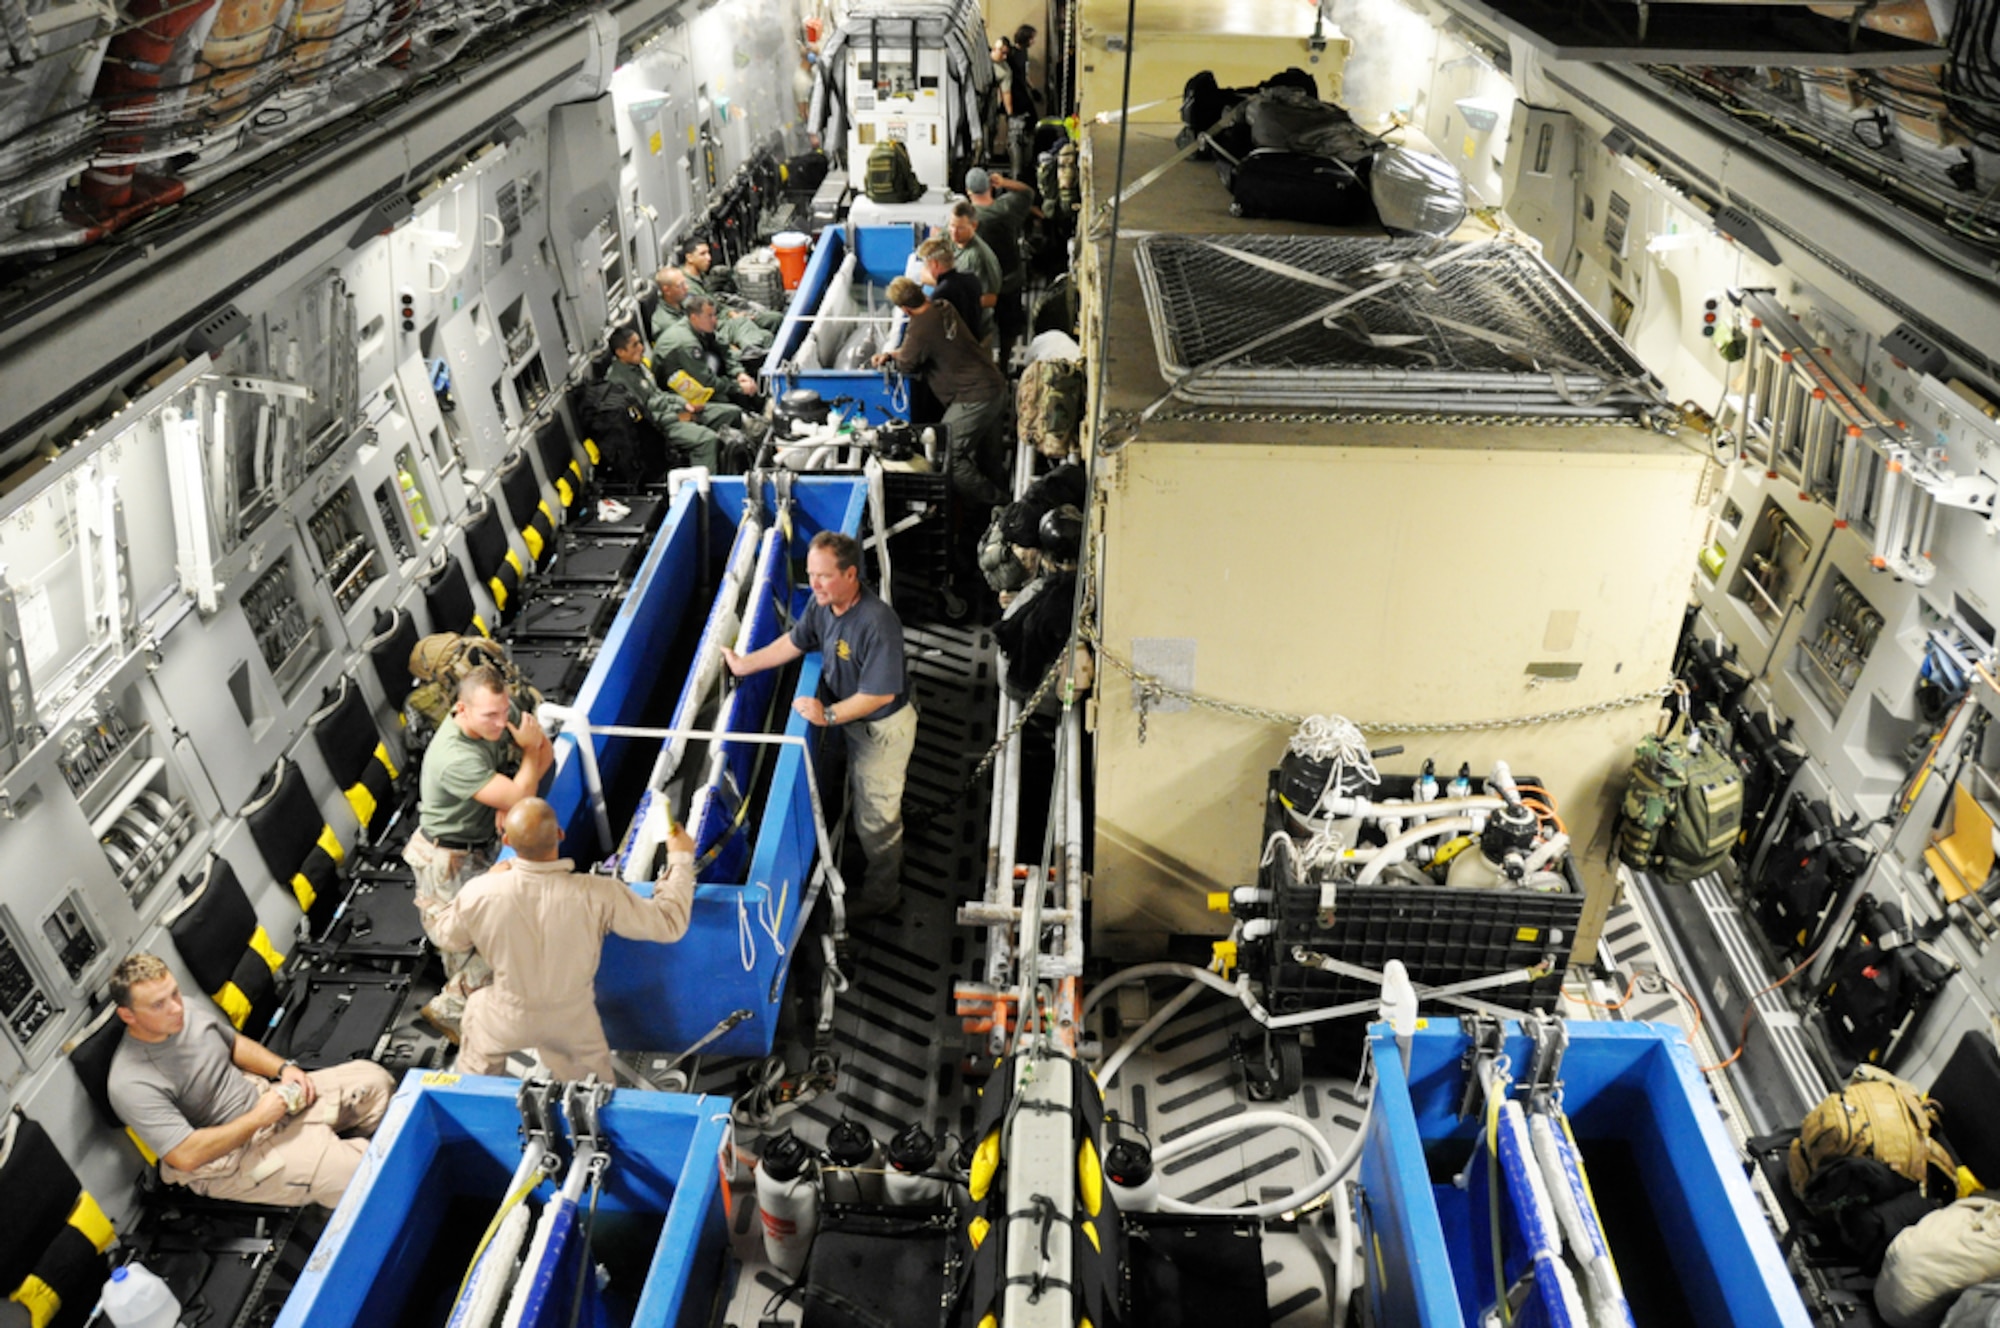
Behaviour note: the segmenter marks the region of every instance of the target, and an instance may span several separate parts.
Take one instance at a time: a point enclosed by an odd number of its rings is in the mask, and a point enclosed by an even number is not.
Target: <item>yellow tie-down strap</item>
[[[601,457],[600,451],[593,439],[586,437],[583,441],[584,450],[593,466],[599,464]]]
[[[508,596],[507,588],[497,576],[489,580],[489,589],[494,599],[496,608],[504,611]],[[487,634],[484,627],[475,615],[475,625],[480,626],[481,634]],[[510,551],[509,556],[510,560],[514,555]]]
[[[385,743],[379,742],[373,754],[374,758],[383,766],[391,780],[397,778],[398,770]]]
[[[538,562],[544,545],[540,531],[531,523],[522,529],[522,536],[532,559]],[[515,556],[510,550],[509,559],[513,560]],[[541,509],[546,512],[546,503]]]

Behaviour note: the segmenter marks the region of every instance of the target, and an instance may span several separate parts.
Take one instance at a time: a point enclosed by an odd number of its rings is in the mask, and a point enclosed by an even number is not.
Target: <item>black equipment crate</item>
[[[577,586],[550,590],[529,601],[503,635],[510,646],[515,642],[546,641],[583,643],[602,639],[617,612],[623,597],[614,589],[601,586]]]
[[[1282,1015],[1379,996],[1379,985],[1300,965],[1291,958],[1294,945],[1378,971],[1391,959],[1401,960],[1417,986],[1436,986],[1533,966],[1553,956],[1550,974],[1532,983],[1491,987],[1468,993],[1468,998],[1516,1008],[1553,1009],[1560,1000],[1561,985],[1584,904],[1583,885],[1572,858],[1566,856],[1562,870],[1569,887],[1564,893],[1390,883],[1339,887],[1331,927],[1319,924],[1319,886],[1295,880],[1287,856],[1278,853],[1262,870],[1260,883],[1273,891],[1274,931],[1244,958],[1244,967],[1266,984],[1265,1008]],[[1278,772],[1273,772],[1267,796],[1265,839],[1286,829],[1286,810],[1280,798]],[[1409,798],[1413,779],[1386,775],[1369,797]],[[1532,777],[1520,776],[1521,785],[1539,784]]]
[[[664,497],[648,492],[619,492],[606,490],[599,495],[599,499],[613,501],[628,509],[623,517],[607,517],[602,515],[598,500],[586,502],[583,510],[568,528],[582,534],[596,537],[617,535],[634,536],[650,535],[658,526],[666,513],[667,505]]]
[[[952,511],[948,477],[942,472],[910,471],[884,466],[884,516],[890,529],[912,516],[921,520],[889,539],[895,605],[908,621],[937,621],[943,618],[943,597],[950,569]]]
[[[549,701],[559,704],[568,704],[574,700],[587,676],[597,651],[593,645],[580,649],[573,644],[550,642],[523,642],[509,646],[509,657],[525,678]]]
[[[637,537],[626,535],[601,536],[566,529],[560,537],[552,562],[542,576],[541,584],[546,587],[585,585],[617,585],[630,580],[643,558],[645,546]]]

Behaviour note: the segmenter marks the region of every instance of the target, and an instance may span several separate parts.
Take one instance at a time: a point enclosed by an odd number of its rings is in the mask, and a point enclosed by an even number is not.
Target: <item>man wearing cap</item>
[[[994,329],[993,311],[997,304],[1004,277],[994,253],[977,234],[978,222],[977,212],[971,203],[962,200],[954,204],[948,221],[947,232],[953,246],[956,266],[978,280],[981,288],[981,320],[973,329],[982,342],[990,346]]]
[[[909,703],[902,629],[894,611],[860,581],[858,542],[843,533],[821,531],[808,548],[807,571],[813,599],[790,633],[746,656],[725,648],[722,656],[732,674],[739,677],[787,664],[809,651],[820,651],[823,669],[818,696],[795,701],[794,707],[811,725],[839,733],[846,747],[848,792],[866,865],[862,886],[849,902],[849,916],[863,917],[892,911],[900,904],[903,830],[901,807],[905,777],[917,729],[917,715]]]
[[[1029,185],[976,167],[965,173],[965,188],[976,213],[978,238],[989,247],[1001,269],[1001,284],[993,315],[999,338],[999,359],[1004,369],[1014,345],[1027,329],[1023,297],[1026,280],[1024,237],[1029,218],[1041,215],[1034,205]]]

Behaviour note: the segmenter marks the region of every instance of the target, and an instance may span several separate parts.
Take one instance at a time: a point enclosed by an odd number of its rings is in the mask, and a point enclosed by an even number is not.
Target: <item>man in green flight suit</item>
[[[717,296],[706,287],[705,279],[713,264],[711,248],[706,240],[690,237],[679,242],[677,260],[685,280],[687,297],[706,296],[716,298],[721,311],[719,334],[726,343],[739,350],[769,350],[782,320],[782,313],[754,306],[750,302],[726,296]]]
[[[727,411],[735,414],[723,423],[738,424],[743,413],[738,406],[724,404],[733,393],[748,399],[756,396],[757,384],[744,370],[736,351],[718,333],[720,312],[712,297],[690,293],[682,305],[684,317],[669,326],[654,347],[655,373],[666,388],[696,403],[706,403],[702,422],[709,423],[708,412]]]
[[[669,443],[687,451],[689,464],[717,470],[722,452],[718,428],[736,425],[742,419],[741,409],[725,404],[696,403],[659,386],[646,359],[645,344],[635,326],[623,323],[611,333],[610,344],[614,359],[606,371],[606,380],[625,387],[649,422]]]

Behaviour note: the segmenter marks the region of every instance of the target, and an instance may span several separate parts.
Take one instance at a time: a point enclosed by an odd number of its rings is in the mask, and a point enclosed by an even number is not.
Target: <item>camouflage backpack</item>
[[[409,694],[406,704],[435,728],[451,715],[461,680],[475,668],[488,665],[498,668],[507,680],[511,698],[522,713],[532,712],[544,699],[511,662],[503,645],[482,637],[439,632],[421,638],[410,654],[409,669],[418,684]]]
[[[1085,405],[1085,376],[1081,361],[1046,359],[1032,362],[1022,373],[1017,391],[1017,415],[1020,440],[1050,458],[1063,459],[1076,449]]]
[[[903,203],[917,201],[923,197],[924,187],[916,175],[906,145],[900,140],[890,139],[876,145],[869,154],[865,167],[864,188],[868,200],[879,203]]]
[[[1691,742],[1684,715],[1676,717],[1665,731],[1639,743],[1620,810],[1616,843],[1619,859],[1631,867],[1658,873],[1666,882],[1683,885],[1719,867],[1735,844],[1740,829],[1743,797],[1741,772],[1730,754],[1730,735],[1725,725],[1703,723],[1697,740]]]

